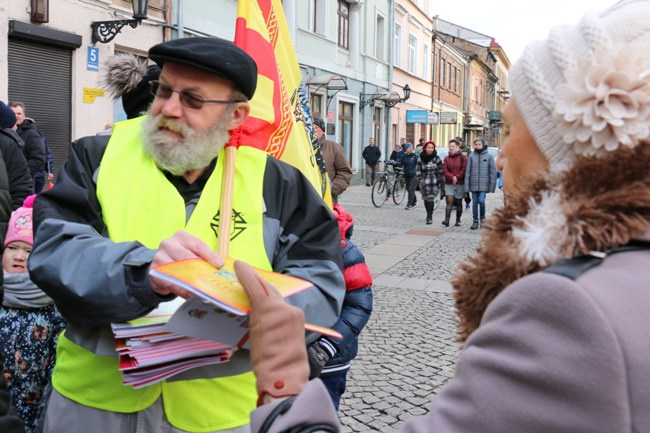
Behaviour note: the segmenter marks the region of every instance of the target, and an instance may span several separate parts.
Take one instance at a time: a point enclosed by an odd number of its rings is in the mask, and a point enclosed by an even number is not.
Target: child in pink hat
[[[27,261],[32,250],[33,240],[32,211],[35,195],[31,195],[11,216],[5,238],[2,258],[4,294],[0,308],[0,352],[4,365],[3,374],[8,384],[12,402],[25,427],[26,433],[35,431],[44,390],[49,382],[54,365],[58,335],[65,327],[65,321],[56,308],[52,299],[37,287],[30,279],[27,268]]]

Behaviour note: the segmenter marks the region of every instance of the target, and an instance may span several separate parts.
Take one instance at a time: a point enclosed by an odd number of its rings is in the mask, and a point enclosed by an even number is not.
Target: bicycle
[[[403,174],[402,168],[393,161],[385,161],[385,167],[381,177],[375,180],[372,187],[371,196],[372,202],[375,207],[380,208],[391,196],[393,201],[397,205],[402,203],[406,194],[406,183]],[[392,166],[394,171],[388,170]]]

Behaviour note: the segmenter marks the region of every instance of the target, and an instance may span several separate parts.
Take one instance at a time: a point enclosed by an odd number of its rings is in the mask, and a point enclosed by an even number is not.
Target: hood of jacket
[[[18,127],[18,129],[24,130],[37,129],[36,126],[35,122],[32,118],[28,118],[26,117],[24,121]]]
[[[604,158],[578,157],[570,169],[556,174],[545,173],[528,179],[518,186],[519,194],[507,197],[505,205],[495,211],[487,221],[477,253],[460,266],[452,281],[456,310],[459,320],[459,339],[464,342],[478,326],[489,303],[511,283],[524,276],[538,271],[560,260],[595,251],[602,252],[628,243],[633,239],[640,238],[650,233],[650,143],[646,143],[636,150],[622,149]]]

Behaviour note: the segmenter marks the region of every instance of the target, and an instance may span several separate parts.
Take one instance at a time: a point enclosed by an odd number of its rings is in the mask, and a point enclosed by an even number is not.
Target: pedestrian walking
[[[549,432],[629,433],[650,431],[650,387],[648,338],[650,294],[650,205],[649,76],[650,54],[650,2],[646,0],[622,0],[601,13],[587,14],[577,26],[556,27],[547,40],[529,45],[510,71],[512,97],[502,113],[509,132],[496,163],[503,169],[507,201],[493,216],[496,228],[486,227],[478,253],[463,265],[453,281],[463,347],[452,379],[437,395],[428,414],[407,420],[400,433]],[[243,265],[235,267],[255,307],[251,312],[251,350],[261,354],[268,344],[281,343],[284,350],[276,350],[274,358],[254,356],[261,401],[266,403],[252,413],[253,425],[266,427],[266,431],[337,432],[340,425],[319,380],[306,382],[306,352],[299,339],[304,332],[301,316]],[[296,398],[271,401],[263,390],[265,385],[281,379]]]
[[[409,210],[415,207],[417,202],[415,193],[417,182],[417,176],[416,167],[418,159],[418,155],[414,151],[413,143],[408,142],[405,147],[405,151],[400,160],[400,164],[403,168],[403,172],[408,194],[407,204],[405,209]]]
[[[466,143],[462,137],[458,136],[454,139],[460,143],[461,143],[461,152],[468,158],[472,151],[472,148]],[[470,204],[472,200],[471,195],[467,190],[464,197],[465,203],[465,210],[469,210],[470,208]]]
[[[483,137],[479,137],[474,140],[474,150],[467,159],[467,163],[465,177],[465,190],[471,194],[473,206],[472,204],[473,221],[471,229],[475,230],[479,228],[479,220],[482,227],[486,216],[485,204],[486,194],[495,192],[497,180],[497,172],[494,158],[488,153]]]
[[[435,141],[429,141],[424,144],[423,149],[419,156],[416,167],[416,175],[420,182],[420,191],[426,211],[426,225],[432,224],[432,216],[434,209],[434,202],[439,193],[439,189],[443,178],[443,163],[437,154]]]
[[[460,226],[463,211],[462,200],[465,195],[465,186],[464,181],[467,159],[461,150],[461,143],[455,139],[451,139],[448,144],[449,152],[444,161],[443,170],[445,181],[446,208],[445,213],[445,218],[442,223],[445,227],[449,227],[452,211],[452,207],[456,207],[456,221],[455,226]]]
[[[400,143],[396,143],[394,149],[391,153],[390,158],[390,160],[397,162],[400,160],[402,155],[403,155],[404,151],[401,144]]]
[[[368,146],[365,147],[362,153],[362,157],[363,157],[366,163],[366,174],[365,176],[366,186],[370,186],[374,183],[379,164],[379,161],[381,157],[381,152],[379,148],[375,145],[375,141],[373,137],[370,137]]]

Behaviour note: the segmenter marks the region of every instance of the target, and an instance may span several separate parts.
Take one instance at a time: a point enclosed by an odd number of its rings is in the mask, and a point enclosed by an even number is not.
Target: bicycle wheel
[[[406,195],[406,183],[404,177],[400,177],[396,179],[394,187],[392,197],[393,195],[393,202],[397,205],[402,203]]]
[[[372,202],[375,207],[380,208],[386,202],[387,198],[387,189],[388,187],[386,183],[386,178],[382,177],[375,181],[372,187],[371,196]]]

